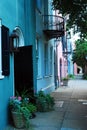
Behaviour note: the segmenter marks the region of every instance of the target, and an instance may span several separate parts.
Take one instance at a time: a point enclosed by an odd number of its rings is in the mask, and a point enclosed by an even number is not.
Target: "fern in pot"
[[[29,109],[28,111],[27,104],[25,107],[24,102],[24,101],[19,95],[18,97],[12,96],[11,98],[10,96],[9,106],[12,114],[14,125],[16,128],[24,128],[24,127],[28,128],[29,126],[29,120],[30,114],[31,116]]]

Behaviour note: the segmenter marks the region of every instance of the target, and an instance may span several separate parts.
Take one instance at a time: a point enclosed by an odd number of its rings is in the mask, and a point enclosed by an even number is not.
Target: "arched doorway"
[[[16,31],[18,36],[19,36],[19,48],[18,46],[19,51],[18,52],[14,52],[14,77],[15,91],[16,94],[16,90],[19,94],[27,92],[29,94],[27,95],[33,96],[34,92],[33,91],[33,69],[32,54],[32,46],[24,46],[24,40],[22,32],[20,29],[21,28],[16,28],[15,31]]]

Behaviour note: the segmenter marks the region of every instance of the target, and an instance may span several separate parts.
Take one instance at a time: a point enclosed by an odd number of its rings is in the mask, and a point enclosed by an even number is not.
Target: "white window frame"
[[[19,47],[25,46],[24,45],[24,37],[22,32],[20,28],[19,27],[15,27],[15,29],[14,29],[19,37],[18,41]]]
[[[2,20],[0,18],[0,79],[3,79],[4,77],[2,74],[2,41],[1,36],[2,38],[1,30],[2,24]]]
[[[38,36],[36,39],[36,57],[37,69],[37,78],[41,78],[41,64],[40,51],[40,40]]]
[[[52,70],[53,62],[52,64],[53,58],[53,46],[51,46],[50,49],[50,75],[52,75],[52,73],[53,71],[52,72],[53,68]]]

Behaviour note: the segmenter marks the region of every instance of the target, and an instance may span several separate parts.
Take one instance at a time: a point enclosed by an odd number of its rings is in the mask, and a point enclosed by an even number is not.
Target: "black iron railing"
[[[43,30],[45,33],[46,34],[51,38],[60,37],[64,35],[64,18],[56,15],[44,15],[43,18],[43,24],[44,22]]]

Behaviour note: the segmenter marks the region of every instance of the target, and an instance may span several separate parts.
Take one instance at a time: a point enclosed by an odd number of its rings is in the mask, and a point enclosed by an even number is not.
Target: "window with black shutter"
[[[2,75],[8,76],[10,72],[9,73],[10,69],[10,58],[9,53],[10,55],[9,51],[10,53],[9,48],[9,30],[6,26],[2,25],[1,32],[2,37],[1,35],[2,47]]]

